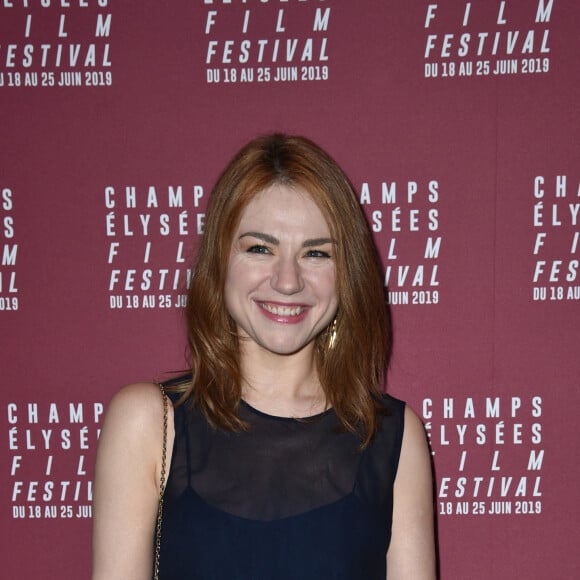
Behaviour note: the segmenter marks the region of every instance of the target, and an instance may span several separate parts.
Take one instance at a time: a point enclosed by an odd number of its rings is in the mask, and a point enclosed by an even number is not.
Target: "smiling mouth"
[[[297,316],[303,313],[307,309],[302,306],[287,306],[277,305],[265,303],[259,303],[260,307],[266,311],[274,315],[281,316]]]

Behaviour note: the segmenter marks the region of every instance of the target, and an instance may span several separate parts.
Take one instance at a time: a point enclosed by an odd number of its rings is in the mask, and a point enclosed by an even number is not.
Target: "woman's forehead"
[[[309,192],[302,187],[276,183],[257,193],[248,203],[241,213],[240,226],[251,219],[273,223],[277,221],[290,224],[298,222],[307,225],[323,225],[327,227],[325,218]]]

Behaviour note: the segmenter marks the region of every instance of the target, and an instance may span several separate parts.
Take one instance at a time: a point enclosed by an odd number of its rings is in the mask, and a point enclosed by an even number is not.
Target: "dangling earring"
[[[327,333],[328,337],[327,349],[329,350],[333,349],[336,341],[337,331],[337,320],[335,317],[333,321],[331,324],[328,329]]]

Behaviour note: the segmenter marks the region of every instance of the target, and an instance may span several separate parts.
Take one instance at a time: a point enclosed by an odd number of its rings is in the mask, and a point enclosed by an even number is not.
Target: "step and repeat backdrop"
[[[575,0],[144,0],[3,0],[0,4],[0,270],[1,387],[0,511],[3,533],[3,577],[25,580],[89,577],[93,461],[105,407],[114,392],[127,382],[161,379],[187,367],[182,312],[194,254],[204,227],[206,201],[218,174],[237,149],[258,134],[275,131],[304,134],[325,147],[347,171],[369,220],[382,258],[394,324],[394,350],[386,388],[409,403],[423,418],[432,448],[441,579],[456,580],[574,578],[578,573],[580,361],[580,4]]]

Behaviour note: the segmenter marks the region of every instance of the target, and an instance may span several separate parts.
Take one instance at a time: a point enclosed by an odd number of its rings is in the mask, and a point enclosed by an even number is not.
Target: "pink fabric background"
[[[90,482],[102,407],[125,382],[156,379],[186,366],[180,300],[209,192],[221,168],[240,146],[258,134],[277,130],[307,135],[325,147],[348,172],[372,223],[389,278],[396,341],[387,388],[421,413],[431,434],[436,483],[441,578],[452,579],[573,578],[580,565],[577,551],[579,510],[577,432],[580,378],[580,213],[578,27],[580,8],[573,0],[463,2],[392,1],[278,0],[185,1],[13,0],[0,6],[0,255],[1,403],[0,510],[4,532],[3,577],[25,579],[90,577]],[[168,188],[183,195],[175,208],[169,202]],[[135,187],[135,203],[126,204],[126,187]],[[151,287],[140,286],[147,269],[151,269]],[[61,79],[81,86],[57,86]],[[426,245],[439,249],[426,257]]]

